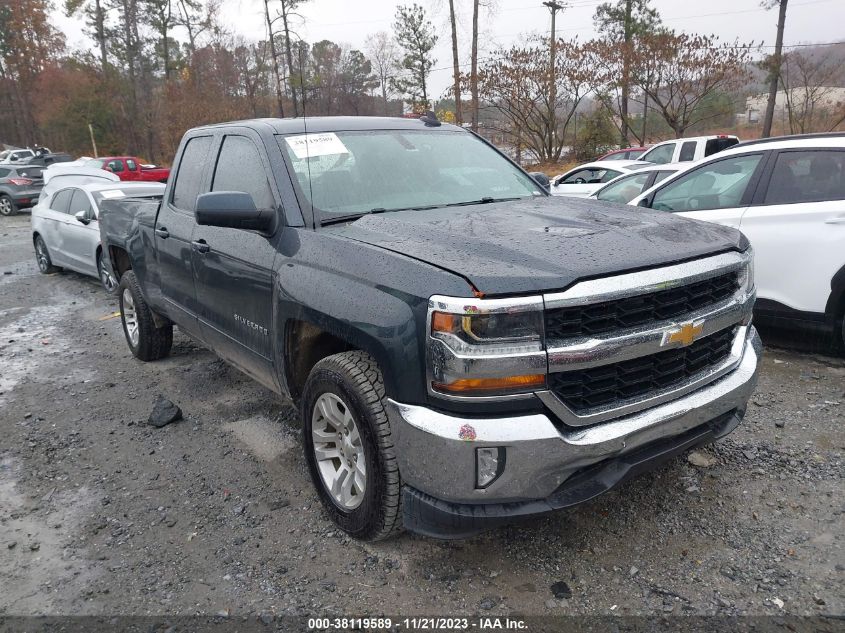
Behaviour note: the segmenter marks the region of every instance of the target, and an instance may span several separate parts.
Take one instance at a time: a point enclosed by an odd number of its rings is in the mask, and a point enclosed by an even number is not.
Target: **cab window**
[[[221,147],[214,174],[211,191],[236,191],[248,193],[252,196],[253,201],[257,209],[272,209],[276,207],[275,201],[268,181],[267,174],[256,145],[247,137],[234,135],[226,136]]]
[[[131,159],[127,159],[126,162],[127,169],[130,171],[137,171],[137,165],[135,161]]]
[[[109,170],[116,173],[123,172],[124,170],[123,162],[120,160],[113,160],[108,162],[107,167]]]
[[[645,172],[628,175],[609,185],[601,189],[596,197],[600,200],[625,204],[641,193],[648,182],[651,172]]]
[[[697,143],[696,141],[687,141],[682,144],[680,153],[679,158],[679,162],[689,162],[694,160]]]
[[[674,143],[669,143],[655,147],[648,151],[639,159],[656,164],[665,164],[671,162],[676,144]]]
[[[812,150],[810,151],[792,151],[782,152],[778,155],[766,193],[764,202],[767,205],[803,203],[833,200],[845,200],[845,151]]]
[[[761,160],[762,154],[752,154],[732,157],[710,163],[677,178],[655,193],[652,202],[651,207],[657,210],[670,211],[689,211],[733,208],[739,206],[753,174]]]
[[[188,139],[179,162],[177,175],[174,182],[171,202],[174,207],[193,213],[197,198],[200,192],[204,165],[212,140],[211,136],[201,136]]]
[[[564,176],[557,184],[591,184],[608,182],[622,173],[611,169],[589,168],[576,170]]]

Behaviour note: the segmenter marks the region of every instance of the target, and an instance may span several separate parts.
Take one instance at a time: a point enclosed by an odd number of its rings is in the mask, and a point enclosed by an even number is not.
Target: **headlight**
[[[430,299],[428,317],[428,357],[429,389],[431,393],[449,397],[497,397],[528,393],[546,385],[546,358],[544,348],[542,298],[536,297],[496,300],[487,300],[436,296]]]

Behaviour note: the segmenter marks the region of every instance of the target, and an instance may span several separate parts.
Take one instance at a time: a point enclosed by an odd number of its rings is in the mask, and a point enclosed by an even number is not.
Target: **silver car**
[[[39,270],[46,274],[66,268],[86,275],[98,277],[107,292],[113,293],[117,286],[116,280],[103,265],[98,221],[100,203],[104,200],[130,197],[162,198],[166,185],[158,183],[132,183],[90,178],[74,174],[63,174],[47,184],[40,200],[32,210],[31,221],[33,239]]]

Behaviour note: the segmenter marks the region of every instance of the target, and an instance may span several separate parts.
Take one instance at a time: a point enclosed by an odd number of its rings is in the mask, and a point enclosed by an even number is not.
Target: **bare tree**
[[[519,148],[523,143],[540,162],[557,161],[561,156],[565,143],[566,133],[577,107],[587,93],[595,87],[594,65],[586,48],[572,41],[559,40],[556,46],[560,54],[556,56],[554,76],[556,99],[550,103],[548,53],[548,38],[536,38],[527,46],[518,46],[494,52],[492,59],[479,68],[478,76],[480,97],[483,101],[485,110],[491,113],[490,126],[515,141]],[[555,142],[549,147],[549,138]]]
[[[733,44],[720,44],[716,36],[692,35],[683,33],[661,32],[648,35],[642,38],[636,61],[637,72],[633,79],[655,105],[667,123],[678,137],[682,137],[688,128],[722,114],[702,106],[711,98],[719,93],[737,90],[747,82],[749,75],[747,68],[750,58],[747,45]]]
[[[767,106],[763,124],[762,137],[770,137],[780,74],[781,73],[783,38],[788,0],[763,0],[762,5],[768,9],[778,5],[779,10],[775,48],[774,54],[766,60],[765,65],[768,71],[769,88]]]
[[[830,132],[845,121],[845,100],[841,95],[842,89],[836,86],[836,79],[841,67],[838,61],[829,54],[821,53],[804,55],[800,52],[790,52],[782,58],[780,81],[785,97],[785,107],[788,117],[790,133],[799,134],[814,132]]]
[[[398,62],[398,48],[394,40],[383,30],[367,37],[365,44],[365,52],[373,64],[375,73],[380,85],[382,104],[382,114],[386,115],[388,111],[388,104],[392,89],[391,79]]]
[[[457,26],[457,18],[455,10],[455,0],[449,0],[449,9],[451,29],[452,54],[453,60],[453,88],[455,103],[455,120],[458,125],[462,125],[462,106],[460,85],[461,81],[460,77],[460,67],[458,51]]]
[[[279,59],[273,27],[273,21],[270,15],[269,0],[263,0],[265,12],[265,16],[268,32],[268,39],[274,75],[274,81],[279,117],[284,117],[284,109],[282,89],[282,79],[280,70]]]
[[[68,16],[72,16],[82,10],[85,14],[87,19],[88,25],[92,30],[92,34],[99,48],[100,62],[103,72],[107,70],[108,62],[107,41],[108,37],[106,25],[106,10],[102,0],[65,0],[65,11]]]
[[[471,53],[470,87],[471,97],[471,128],[474,132],[478,130],[479,111],[478,64],[478,31],[479,9],[480,0],[473,0],[472,26]]]

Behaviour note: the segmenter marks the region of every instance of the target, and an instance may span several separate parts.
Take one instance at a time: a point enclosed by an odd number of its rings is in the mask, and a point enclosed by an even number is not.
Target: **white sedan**
[[[624,174],[629,173],[650,165],[646,162],[629,160],[625,161],[615,160],[613,161],[598,161],[580,165],[552,179],[550,185],[550,193],[557,196],[588,197],[608,182]]]
[[[647,166],[631,173],[624,174],[608,182],[589,197],[593,199],[624,204],[629,202],[643,192],[658,184],[668,177],[691,167],[694,163],[672,163]]]
[[[163,196],[165,185],[160,183],[134,183],[120,182],[115,175],[105,171],[76,168],[75,173],[57,174],[46,185],[38,203],[32,210],[31,221],[33,239],[39,270],[46,274],[65,268],[90,276],[98,277],[107,292],[112,293],[118,284],[103,264],[98,221],[100,204],[103,200],[130,197],[159,198]]]

